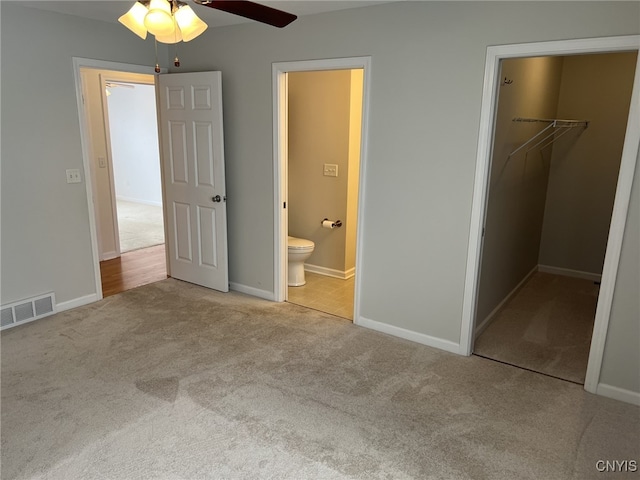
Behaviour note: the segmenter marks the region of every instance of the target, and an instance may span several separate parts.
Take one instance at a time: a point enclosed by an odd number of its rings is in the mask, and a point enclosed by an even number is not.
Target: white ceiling
[[[55,1],[49,0],[41,1],[21,0],[20,5],[87,18],[109,22],[114,22],[132,6],[135,0],[75,0]],[[259,0],[258,3],[289,12],[299,16],[387,3],[398,0],[375,1],[359,0],[331,0],[265,1]],[[196,4],[192,1],[186,0],[201,19],[205,21],[210,27],[215,27],[252,22],[252,20]]]

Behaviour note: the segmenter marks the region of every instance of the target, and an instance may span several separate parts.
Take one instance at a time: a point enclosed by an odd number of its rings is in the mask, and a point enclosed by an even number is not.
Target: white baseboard
[[[640,393],[605,384],[601,383],[598,384],[596,394],[617,400],[635,405],[640,406]]]
[[[362,317],[359,317],[355,323],[357,325],[418,343],[450,352],[460,354],[460,345],[457,343],[420,333],[376,321]]]
[[[109,260],[116,258],[120,256],[116,251],[112,251],[110,252],[106,252],[101,255],[101,257],[100,261],[104,261]]]
[[[232,282],[230,282],[229,285],[230,289],[237,292],[246,294],[271,301],[275,301],[275,297],[274,292],[258,289],[244,285]]]
[[[143,199],[134,198],[123,196],[118,195],[117,197],[116,195],[116,200],[124,201],[134,203],[153,206],[162,206],[162,202],[160,201],[147,200]]]
[[[545,273],[547,273],[571,277],[584,279],[596,282],[601,282],[601,274],[580,271],[564,268],[545,265],[538,265],[538,271]]]
[[[99,300],[98,295],[95,293],[67,301],[58,303],[56,306],[57,312],[60,312],[93,303]]]
[[[489,314],[481,323],[477,325],[474,334],[476,338],[487,328],[494,319],[495,316],[498,312],[519,290],[531,277],[534,274],[539,270],[537,264],[516,286]]]
[[[304,263],[304,270],[309,272],[327,276],[342,279],[349,279],[355,275],[355,267],[352,268],[345,271],[343,271],[315,265]]]

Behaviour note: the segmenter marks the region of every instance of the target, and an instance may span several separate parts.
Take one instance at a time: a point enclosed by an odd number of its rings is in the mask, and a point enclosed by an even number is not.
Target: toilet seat
[[[301,239],[296,237],[288,236],[288,250],[299,251],[303,251],[315,248],[314,247],[314,242],[306,239]]]

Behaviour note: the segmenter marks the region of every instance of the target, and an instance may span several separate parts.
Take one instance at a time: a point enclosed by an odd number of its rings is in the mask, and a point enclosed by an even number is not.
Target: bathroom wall
[[[635,52],[572,56],[564,58],[557,117],[589,120],[589,127],[578,136],[572,132],[556,142],[552,155],[539,260],[541,265],[581,272],[597,276],[601,275],[604,259],[629,109],[637,56]]]
[[[554,118],[556,113],[563,61],[562,57],[537,57],[533,58],[510,59],[503,61],[501,77],[504,83],[500,87],[485,225],[485,231],[478,298],[476,323],[480,324],[500,303],[537,265],[543,221],[551,148],[525,153],[527,146],[509,158],[510,153],[547,125],[540,123],[527,123],[513,122],[514,117],[543,118]]]
[[[360,168],[362,128],[363,80],[363,69],[353,69],[351,73],[350,110],[349,141],[349,167],[348,176],[347,209],[345,228],[346,240],[345,263],[345,270],[348,276],[355,271],[357,222]]]
[[[303,72],[289,73],[289,109],[288,218],[290,235],[311,240],[315,243],[314,252],[306,263],[311,270],[342,277],[352,273],[355,262],[355,212],[357,208],[357,186],[360,137],[359,133],[360,121],[353,131],[351,127],[352,118],[361,117],[362,89],[362,73],[359,78],[359,87],[355,86],[352,94],[352,71],[347,70]],[[321,223],[324,218],[343,221],[343,227],[330,230],[322,228]],[[338,177],[324,176],[324,164],[335,164],[338,168]],[[359,98],[354,100],[352,110],[352,95]]]

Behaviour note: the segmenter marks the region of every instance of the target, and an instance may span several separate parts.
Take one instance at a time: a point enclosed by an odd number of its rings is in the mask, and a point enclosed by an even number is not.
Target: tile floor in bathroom
[[[297,287],[288,287],[288,302],[332,314],[349,320],[353,320],[354,299],[354,291],[355,277],[345,280],[331,277],[310,272],[305,272],[306,285]]]

